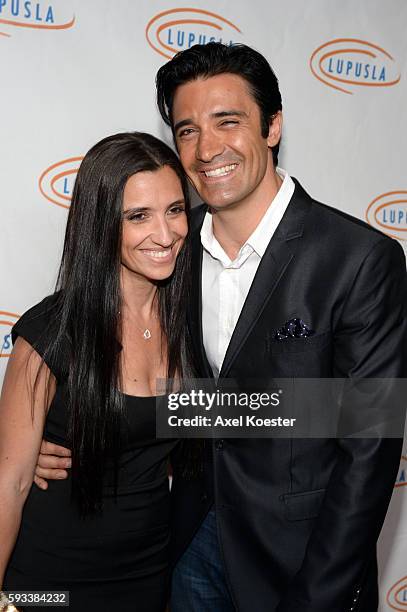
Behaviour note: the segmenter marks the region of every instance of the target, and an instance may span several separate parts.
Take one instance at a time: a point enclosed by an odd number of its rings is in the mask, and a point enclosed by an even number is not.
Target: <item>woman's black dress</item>
[[[4,590],[70,591],[70,612],[117,610],[131,610],[135,612],[162,612],[165,608],[168,583],[169,499],[167,469],[168,457],[176,442],[172,440],[155,439],[155,398],[144,398],[125,395],[126,432],[120,457],[117,496],[113,495],[113,472],[106,473],[102,513],[81,520],[76,504],[71,500],[71,480],[49,481],[48,490],[42,491],[33,484],[24,508],[20,532],[7,569]],[[57,389],[46,419],[44,438],[67,447],[66,363],[51,363],[47,363],[57,380]],[[14,338],[22,335],[41,355],[41,339],[52,314],[54,298],[50,296],[24,314],[13,329]]]

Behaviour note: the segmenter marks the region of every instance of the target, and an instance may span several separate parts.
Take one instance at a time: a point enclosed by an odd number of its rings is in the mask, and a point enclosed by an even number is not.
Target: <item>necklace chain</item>
[[[146,341],[151,339],[152,337],[152,333],[148,326],[144,328],[140,326],[136,321],[135,323],[142,334],[142,336]],[[152,316],[156,319],[158,318],[156,314]],[[119,314],[121,314],[121,311],[119,311]]]

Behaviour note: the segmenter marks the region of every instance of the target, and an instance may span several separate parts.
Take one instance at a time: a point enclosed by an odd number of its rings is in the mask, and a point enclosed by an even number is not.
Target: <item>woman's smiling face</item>
[[[167,165],[155,171],[142,171],[130,176],[125,186],[123,198],[123,222],[121,260],[123,274],[134,274],[152,281],[159,281],[168,278],[174,270],[177,256],[184,243],[188,230],[184,196],[180,181],[174,170]]]

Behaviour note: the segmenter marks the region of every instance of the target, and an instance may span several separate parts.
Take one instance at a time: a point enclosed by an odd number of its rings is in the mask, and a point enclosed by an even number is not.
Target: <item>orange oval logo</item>
[[[406,576],[400,580],[393,585],[389,590],[387,594],[387,602],[390,607],[394,610],[402,612],[407,612],[407,576]]]
[[[0,26],[19,27],[46,30],[59,30],[71,28],[75,22],[75,16],[67,10],[66,2],[63,0],[54,0],[54,2],[9,0],[0,0]],[[4,37],[10,34],[1,33]]]
[[[402,455],[399,470],[397,477],[396,483],[395,484],[395,488],[399,488],[407,485],[407,456]]]
[[[212,41],[221,42],[225,44],[232,44],[238,41],[241,30],[229,20],[217,14],[206,10],[193,8],[175,8],[160,13],[153,17],[146,26],[146,37],[149,45],[163,57],[170,59],[178,52],[186,49],[196,44],[205,44]]]
[[[360,87],[387,87],[395,85],[400,81],[401,76],[394,59],[386,50],[370,42],[351,38],[344,38],[330,41],[318,47],[312,54],[310,60],[310,67],[314,76],[326,85],[347,94],[353,94],[354,89]]]
[[[11,329],[20,317],[20,315],[6,311],[0,311],[0,357],[4,358],[8,358],[10,356],[12,348],[11,333]]]
[[[70,205],[72,194],[74,184],[79,167],[83,157],[79,156],[66,159],[53,164],[42,173],[39,179],[39,187],[40,191],[45,198],[52,203],[64,208],[68,209]]]
[[[407,190],[399,190],[385,193],[380,195],[370,203],[366,211],[366,219],[369,224],[390,236],[399,240],[407,241]]]

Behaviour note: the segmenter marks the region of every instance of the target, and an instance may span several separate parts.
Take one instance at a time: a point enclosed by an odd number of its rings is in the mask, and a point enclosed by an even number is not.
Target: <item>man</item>
[[[217,42],[183,51],[160,69],[157,76],[158,105],[163,118],[171,127],[183,167],[205,204],[195,211],[191,236],[193,252],[193,290],[190,322],[200,376],[242,381],[254,378],[392,378],[405,376],[405,264],[402,250],[396,242],[348,215],[313,201],[296,182],[276,166],[282,126],[281,98],[276,77],[264,57],[244,45],[227,47]],[[175,461],[173,488],[175,565],[171,612],[252,612],[342,612],[349,610],[372,612],[377,609],[376,542],[388,507],[403,441],[387,439],[218,439],[204,447],[202,477],[187,479]]]

